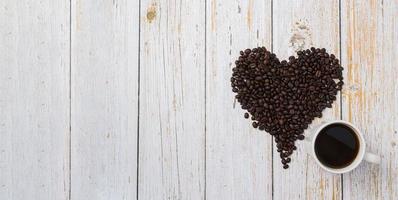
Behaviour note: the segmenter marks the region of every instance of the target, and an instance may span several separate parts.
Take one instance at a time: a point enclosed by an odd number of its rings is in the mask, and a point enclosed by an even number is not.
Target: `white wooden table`
[[[206,199],[210,200],[273,199],[279,200],[306,199],[387,199],[394,200],[398,199],[398,18],[398,0],[317,1],[313,0],[197,0],[193,1],[139,0],[0,0],[0,200],[56,200],[149,199]],[[286,58],[297,50],[313,46],[325,48],[339,57],[344,68],[345,84],[342,94],[332,108],[324,111],[324,119],[343,119],[353,122],[364,131],[368,149],[383,156],[379,166],[363,163],[355,171],[341,176],[327,173],[320,169],[299,143],[289,170],[283,170],[270,135],[252,128],[239,106],[233,107],[234,101],[229,81],[234,61],[242,48],[264,46],[274,51],[281,59]]]

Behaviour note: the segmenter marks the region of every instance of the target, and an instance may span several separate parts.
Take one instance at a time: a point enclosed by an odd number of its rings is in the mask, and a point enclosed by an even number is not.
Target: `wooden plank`
[[[15,200],[30,199],[39,199],[48,200],[69,198],[69,71],[69,1],[63,0],[22,1],[2,0],[0,4],[0,122],[0,199],[11,199]]]
[[[397,150],[398,136],[398,120],[397,116],[398,110],[398,84],[396,80],[398,73],[396,62],[398,55],[398,28],[397,24],[398,18],[398,1],[360,1],[348,1],[342,4],[342,63],[348,68],[345,72],[346,84],[343,94],[343,119],[350,121],[355,124],[363,131],[367,146],[367,150],[381,155],[381,165],[363,163],[354,171],[344,176],[344,199],[398,199],[398,154]]]
[[[327,49],[329,53],[332,53],[339,57],[339,1],[335,0],[325,1],[295,1],[283,0],[283,1],[273,1],[273,50],[280,59],[287,59],[290,55],[294,55],[297,50],[307,49],[313,46]],[[308,149],[305,149],[304,142],[297,141],[296,145],[298,149],[292,156],[292,162],[288,170],[283,170],[281,162],[278,152],[274,151],[274,199],[341,199],[341,180],[339,175],[333,175],[322,170],[308,153]],[[340,102],[335,101],[332,109],[324,109],[322,120],[339,119],[340,119]],[[318,124],[321,120],[317,119],[312,125]],[[305,135],[308,136],[310,132],[308,129]],[[339,95],[336,99],[340,99]]]
[[[270,135],[253,128],[250,121],[243,118],[244,112],[238,103],[234,107],[234,94],[231,90],[230,79],[235,61],[239,55],[239,50],[261,46],[265,46],[270,49],[271,45],[271,1],[227,1],[207,0],[207,31],[206,88],[207,138],[206,148],[206,195],[207,199],[272,199],[272,139]]]
[[[112,1],[100,0],[72,0],[72,73],[71,77],[72,83],[72,141],[71,170],[72,178],[71,199],[136,199],[137,149],[138,84],[139,1],[117,0]]]
[[[205,181],[205,66],[205,0],[187,2],[183,1],[149,0],[141,0],[141,26],[140,81],[140,120],[139,129],[140,133],[139,148],[139,199],[204,199]]]

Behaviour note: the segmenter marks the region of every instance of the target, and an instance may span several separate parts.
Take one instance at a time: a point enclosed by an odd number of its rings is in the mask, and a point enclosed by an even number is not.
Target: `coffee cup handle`
[[[380,164],[380,157],[378,155],[368,152],[366,152],[364,156],[364,160],[371,163],[376,164]]]

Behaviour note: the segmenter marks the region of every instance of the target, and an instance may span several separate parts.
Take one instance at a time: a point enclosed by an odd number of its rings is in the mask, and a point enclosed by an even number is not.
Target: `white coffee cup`
[[[309,149],[310,154],[312,155],[320,167],[329,172],[339,174],[346,173],[354,169],[364,160],[371,163],[376,164],[380,164],[380,158],[378,155],[371,153],[365,151],[366,145],[365,141],[361,132],[357,127],[350,123],[345,121],[339,120],[333,120],[335,121],[322,122],[319,126],[312,128],[312,136],[306,138],[307,144],[306,144]],[[336,123],[345,125],[353,130],[357,137],[359,141],[359,150],[355,159],[349,165],[342,168],[332,168],[325,165],[319,160],[315,152],[315,142],[317,137],[322,130],[327,126],[332,124],[336,124]]]

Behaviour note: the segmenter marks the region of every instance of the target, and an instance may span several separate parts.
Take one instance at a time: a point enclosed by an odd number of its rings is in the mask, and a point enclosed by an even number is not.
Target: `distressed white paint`
[[[71,164],[71,199],[136,199],[137,148],[138,83],[138,50],[139,2],[126,0],[102,1],[94,0],[87,1],[81,0],[72,0],[72,72],[71,76],[72,84],[72,132],[71,139],[72,143]]]
[[[140,87],[139,166],[139,199],[203,199],[205,187],[205,83],[205,42],[205,4],[203,0],[190,2],[180,1],[149,1],[143,0],[141,4],[141,24]]]
[[[346,84],[343,95],[343,119],[353,122],[363,131],[368,150],[381,155],[381,162],[379,166],[366,163],[361,164],[358,169],[344,176],[344,199],[387,199],[392,200],[398,198],[398,127],[398,85],[397,81],[398,71],[396,64],[398,53],[398,15],[398,1],[347,1],[342,4],[342,62],[348,70],[345,70]]]
[[[123,0],[21,1],[1,0],[0,8],[0,199],[137,199],[177,199],[288,199],[393,199],[398,199],[398,169],[397,139],[398,86],[395,82],[398,72],[395,66],[398,39],[397,16],[397,1],[341,1],[341,28],[338,1],[261,1],[255,0],[237,1],[204,0],[188,2],[183,1],[149,0],[133,1]],[[294,153],[289,170],[283,170],[277,153],[272,151],[271,137],[266,133],[254,130],[238,105],[234,109],[229,77],[239,50],[249,47],[264,46],[271,48],[271,41],[274,52],[283,60],[298,49],[313,46],[324,47],[338,56],[341,48],[346,83],[342,98],[342,106],[336,101],[333,109],[325,110],[323,119],[339,119],[341,109],[343,119],[351,121],[364,131],[368,149],[383,156],[381,166],[362,164],[356,170],[342,177],[324,173],[306,153],[302,142],[298,142],[298,151]],[[139,153],[137,148],[139,130]]]
[[[339,3],[337,0],[331,1],[295,1],[284,0],[282,1],[274,1],[273,6],[273,50],[280,59],[286,59],[291,55],[297,56],[295,52],[301,49],[306,49],[312,46],[326,48],[329,52],[334,54],[339,58]],[[339,175],[333,175],[322,170],[308,153],[303,141],[297,141],[296,145],[298,149],[292,156],[292,162],[288,170],[283,170],[280,157],[278,152],[274,151],[274,199],[341,199],[341,181]],[[338,96],[331,109],[326,109],[323,113],[322,120],[335,119],[340,119],[340,96]],[[313,125],[318,124],[320,119],[313,121]],[[307,131],[305,135],[308,136],[311,131]]]
[[[44,200],[63,199],[68,199],[69,191],[69,43],[69,2],[65,0],[22,1],[2,0],[0,4],[0,199],[9,200],[40,199]]]
[[[272,137],[267,133],[259,131],[251,127],[251,122],[243,118],[244,111],[240,107],[238,102],[234,109],[234,95],[231,90],[230,79],[235,60],[239,54],[239,50],[250,47],[263,46],[270,48],[271,34],[271,1],[225,1],[207,0],[207,31],[206,90],[206,110],[207,114],[206,151],[206,199],[272,199]]]

